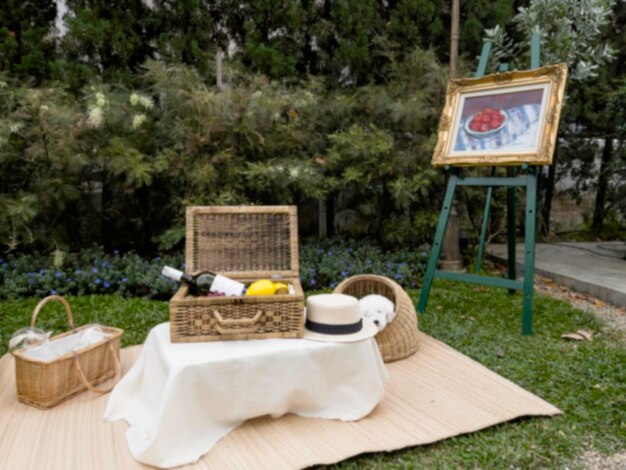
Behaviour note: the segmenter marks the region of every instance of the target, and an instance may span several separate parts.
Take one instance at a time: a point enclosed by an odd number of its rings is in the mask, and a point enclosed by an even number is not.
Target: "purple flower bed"
[[[185,266],[182,252],[146,259],[134,253],[106,253],[102,248],[96,247],[79,253],[66,255],[61,258],[36,254],[12,255],[0,259],[0,298],[31,297],[40,297],[52,294],[68,295],[115,294],[126,296],[168,299],[173,295],[178,285],[160,274],[162,267],[168,265],[184,270]],[[415,288],[421,280],[428,258],[428,249],[400,250],[385,253],[378,247],[370,243],[332,240],[328,241],[303,244],[300,249],[300,267],[301,281],[304,289],[313,291],[333,288],[342,280],[353,275],[369,273],[388,276],[406,288]]]

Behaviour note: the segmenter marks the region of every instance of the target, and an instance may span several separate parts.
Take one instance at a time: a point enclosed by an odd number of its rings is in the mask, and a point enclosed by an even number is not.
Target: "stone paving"
[[[542,243],[536,245],[535,259],[535,273],[576,291],[586,293],[618,307],[626,307],[626,242],[560,242],[546,244]],[[494,244],[487,248],[488,255],[499,261],[507,261],[507,248],[505,244]],[[524,250],[523,244],[516,244],[516,260],[518,276],[522,274]]]

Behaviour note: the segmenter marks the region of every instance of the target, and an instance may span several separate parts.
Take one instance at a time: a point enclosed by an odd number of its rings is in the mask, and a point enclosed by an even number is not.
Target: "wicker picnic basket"
[[[109,393],[121,375],[120,352],[120,342],[123,330],[116,328],[99,325],[108,338],[77,351],[69,352],[52,360],[46,361],[30,358],[24,350],[17,350],[12,353],[15,358],[17,393],[19,401],[42,409],[50,408],[88,389],[98,394]],[[41,300],[34,309],[31,320],[31,327],[35,327],[37,318],[43,306],[52,301],[61,302],[65,308],[70,331],[51,337],[49,341],[55,341],[80,331],[93,325],[74,326],[70,305],[62,296],[52,295]],[[115,377],[114,381],[110,386],[99,388],[95,386]]]
[[[294,293],[281,295],[218,297],[188,296],[187,286],[181,287],[170,301],[170,334],[172,342],[188,342],[272,338],[298,338],[304,335],[304,294],[299,280],[297,210],[295,206],[219,206],[207,207],[193,206],[186,209],[186,271],[193,274],[204,271],[215,272],[247,284],[259,279],[272,279],[293,285]]]
[[[343,280],[334,290],[335,293],[341,293],[354,296],[359,299],[370,294],[378,294],[388,298],[394,303],[396,315],[393,321],[382,331],[375,336],[384,362],[391,362],[408,357],[417,351],[419,347],[418,340],[418,325],[416,311],[410,298],[400,285],[387,277],[376,275],[356,275]]]

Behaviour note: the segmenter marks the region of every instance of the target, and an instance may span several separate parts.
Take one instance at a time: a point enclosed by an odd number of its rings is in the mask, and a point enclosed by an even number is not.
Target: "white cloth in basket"
[[[83,328],[80,332],[68,335],[53,341],[47,341],[24,352],[24,356],[34,360],[45,361],[50,361],[73,351],[78,351],[88,347],[93,344],[99,343],[109,337],[110,335],[102,331],[100,327],[98,325]]]
[[[194,462],[211,449],[216,442],[247,419],[265,415],[279,417],[289,412],[306,417],[353,421],[367,416],[383,398],[387,372],[375,339],[352,343],[313,342],[300,339],[273,339],[192,343],[170,343],[169,322],[152,329],[137,361],[112,392],[105,413],[106,420],[125,419],[130,425],[126,435],[131,453],[140,462],[163,468],[173,467]]]

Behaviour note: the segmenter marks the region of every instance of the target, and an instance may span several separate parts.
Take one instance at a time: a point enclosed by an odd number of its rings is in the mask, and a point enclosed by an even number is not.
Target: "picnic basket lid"
[[[275,277],[290,278],[299,277],[297,218],[297,206],[191,206],[186,209],[186,271],[192,274],[203,271],[221,273],[233,278],[270,278]]]

